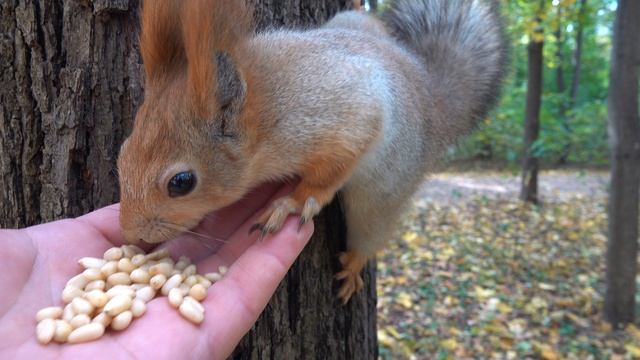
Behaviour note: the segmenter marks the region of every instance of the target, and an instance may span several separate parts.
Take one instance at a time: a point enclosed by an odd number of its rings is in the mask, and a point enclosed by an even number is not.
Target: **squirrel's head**
[[[216,2],[145,1],[142,14],[141,50],[146,74],[145,99],[137,113],[132,133],[122,146],[118,162],[121,196],[120,222],[125,239],[130,242],[144,241],[155,243],[168,240],[195,226],[210,212],[237,201],[255,184],[250,182],[251,154],[257,140],[250,121],[255,116],[248,111],[250,98],[245,75],[235,59],[234,47],[240,39],[222,38],[214,39],[210,29],[238,24],[213,24],[211,13],[224,14],[225,9],[204,9],[194,7],[237,2]],[[189,18],[188,27],[180,19]]]

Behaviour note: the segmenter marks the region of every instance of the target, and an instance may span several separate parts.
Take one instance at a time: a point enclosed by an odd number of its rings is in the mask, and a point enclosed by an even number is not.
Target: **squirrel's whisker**
[[[203,238],[208,240],[212,240],[217,241],[223,243],[227,243],[228,241],[210,236],[208,235],[199,233],[191,230],[186,227],[181,225],[163,221],[164,222],[159,222],[159,224],[173,230],[175,230],[190,234],[195,235],[198,237]]]

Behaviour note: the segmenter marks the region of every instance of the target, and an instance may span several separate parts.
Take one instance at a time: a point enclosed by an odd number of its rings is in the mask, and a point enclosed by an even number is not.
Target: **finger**
[[[282,230],[271,237],[250,246],[244,253],[231,267],[225,277],[210,288],[208,297],[203,303],[207,310],[205,324],[208,328],[209,346],[223,356],[228,356],[244,335],[252,326],[265,307],[281,281],[310,238],[314,228],[311,223],[305,224],[299,232],[298,225],[299,220],[295,217],[290,217],[286,222]]]
[[[125,243],[120,228],[119,220],[120,204],[118,203],[101,208],[75,219],[89,225],[98,231],[107,240],[117,246],[119,246]]]
[[[222,256],[226,261],[220,264],[231,264],[250,245],[258,238],[247,236],[248,228],[269,204],[277,198],[284,196],[292,191],[291,185],[276,185],[271,184],[256,189],[242,201],[227,208],[221,210],[211,222],[209,229],[201,227],[194,229],[197,234],[186,234],[161,246],[168,248],[174,258],[184,255],[191,258],[193,262],[197,263],[215,253],[218,256]],[[252,210],[251,214],[245,216],[248,209]],[[213,228],[214,223],[218,224],[219,228]],[[238,211],[241,215],[236,215],[232,211]],[[242,203],[251,205],[243,207]],[[229,226],[233,226],[232,231]]]
[[[258,211],[273,200],[274,194],[278,193],[283,194],[287,194],[292,191],[293,187],[290,183],[268,183],[260,186],[246,194],[241,200],[229,206],[219,210],[207,216],[197,229],[208,235],[219,238],[227,238],[233,234],[237,228]]]

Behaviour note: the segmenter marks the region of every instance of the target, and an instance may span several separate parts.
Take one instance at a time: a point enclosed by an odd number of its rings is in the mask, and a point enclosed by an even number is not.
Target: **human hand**
[[[298,219],[289,218],[281,232],[257,242],[258,234],[246,235],[261,211],[256,211],[289,191],[290,188],[277,190],[275,186],[265,186],[255,191],[243,200],[208,217],[194,232],[162,245],[170,250],[174,259],[181,255],[187,255],[197,264],[199,273],[214,271],[221,265],[230,266],[227,274],[209,289],[207,298],[202,302],[206,309],[204,321],[199,327],[181,317],[176,309],[171,307],[165,297],[159,297],[148,303],[146,313],[121,332],[109,331],[97,341],[80,344],[39,344],[35,337],[35,314],[41,308],[61,304],[60,295],[67,280],[82,270],[76,260],[88,256],[100,257],[106,249],[123,244],[118,221],[118,205],[113,205],[74,219],[68,219],[18,230],[0,230],[0,359],[93,358],[140,358],[165,359],[202,358],[223,359],[230,355],[236,345],[257,319],[287,271],[308,241],[313,231],[313,224],[307,224],[298,231]]]

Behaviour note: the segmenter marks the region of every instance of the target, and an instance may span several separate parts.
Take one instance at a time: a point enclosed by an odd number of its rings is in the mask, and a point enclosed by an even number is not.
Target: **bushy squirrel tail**
[[[393,36],[418,54],[425,64],[428,74],[428,93],[436,107],[435,111],[441,112],[447,117],[446,134],[453,140],[471,131],[479,121],[483,119],[496,102],[499,95],[502,80],[506,71],[507,54],[502,22],[498,13],[497,3],[489,0],[393,0],[383,18]]]

